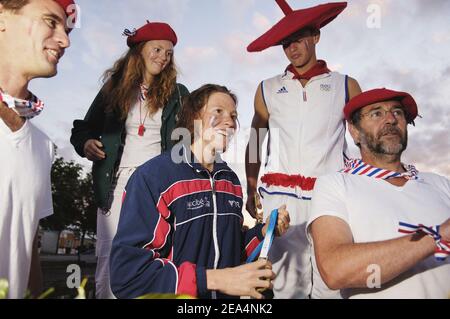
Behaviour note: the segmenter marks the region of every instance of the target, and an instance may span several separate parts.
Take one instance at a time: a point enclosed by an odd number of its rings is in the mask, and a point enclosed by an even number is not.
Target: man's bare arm
[[[354,78],[348,77],[348,84],[349,98],[351,99],[356,96],[360,94],[362,92],[361,88],[359,84]]]
[[[255,198],[258,176],[261,164],[261,150],[262,144],[267,133],[269,117],[269,115],[262,93],[261,85],[259,85],[255,95],[254,104],[254,114],[251,127],[252,127],[249,142],[246,149],[246,160],[245,164],[247,181],[247,195],[248,195],[246,208],[252,217],[256,217],[256,210],[254,198]]]
[[[419,262],[433,254],[435,247],[435,242],[431,237],[422,235],[410,235],[395,239],[379,242],[355,244],[348,224],[339,218],[331,216],[323,216],[314,221],[309,228],[313,239],[316,259],[320,274],[329,288],[335,290],[347,288],[367,288],[368,270],[369,265],[376,265],[380,267],[381,283],[386,283],[412,267]],[[441,225],[441,234],[446,240],[450,239],[450,219]]]
[[[42,293],[43,289],[43,284],[42,273],[39,254],[38,247],[38,231],[37,231],[34,239],[32,251],[32,257],[29,278],[28,287],[30,291],[32,296],[36,298]]]

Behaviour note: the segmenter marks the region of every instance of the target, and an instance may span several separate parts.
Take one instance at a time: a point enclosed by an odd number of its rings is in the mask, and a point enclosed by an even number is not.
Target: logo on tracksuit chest
[[[200,209],[204,207],[210,208],[211,206],[211,202],[208,197],[205,196],[205,197],[199,199],[195,199],[187,202],[187,209],[190,210],[195,210]]]
[[[229,200],[228,201],[229,205],[233,208],[237,208],[240,209],[241,207],[241,206],[239,201]]]

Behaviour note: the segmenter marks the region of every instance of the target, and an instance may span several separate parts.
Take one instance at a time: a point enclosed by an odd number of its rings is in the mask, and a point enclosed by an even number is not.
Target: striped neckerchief
[[[371,177],[376,179],[380,179],[387,180],[391,178],[402,177],[408,180],[418,180],[418,170],[412,165],[408,165],[402,164],[406,171],[401,173],[389,170],[376,167],[368,164],[364,162],[360,159],[351,159],[346,161],[344,169],[339,172],[341,172],[353,175]]]
[[[19,116],[27,119],[31,119],[39,115],[42,111],[44,107],[44,103],[38,98],[35,95],[31,94],[31,98],[29,100],[25,100],[14,97],[4,92],[0,88],[0,101],[6,104],[8,108],[9,108],[16,112]]]

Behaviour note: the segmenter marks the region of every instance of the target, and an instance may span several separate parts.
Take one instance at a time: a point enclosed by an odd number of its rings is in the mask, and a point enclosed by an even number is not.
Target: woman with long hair
[[[93,161],[93,180],[96,203],[98,207],[97,226],[97,241],[96,252],[98,259],[96,274],[96,298],[115,298],[110,289],[109,270],[109,258],[112,240],[117,230],[123,191],[128,180],[137,167],[171,147],[173,143],[171,135],[178,118],[178,113],[182,106],[182,98],[189,93],[185,86],[176,82],[177,72],[173,55],[177,37],[173,29],[166,23],[148,23],[138,29],[124,31],[129,49],[112,67],[104,73],[103,80],[104,84],[83,120],[75,120],[71,138],[71,142],[79,155]]]
[[[264,259],[241,265],[243,259],[253,255],[253,251],[268,233],[284,234],[289,226],[289,214],[284,206],[278,208],[277,226],[268,231],[268,224],[259,224],[248,230],[243,229],[243,200],[242,189],[238,176],[221,158],[220,154],[226,151],[231,138],[236,134],[237,124],[236,96],[225,87],[219,85],[207,84],[189,94],[185,100],[177,130],[184,138],[171,151],[165,152],[144,164],[134,173],[126,187],[118,229],[112,245],[111,258],[111,287],[118,298],[134,298],[153,293],[186,294],[199,298],[235,298],[240,296],[263,297],[259,289],[271,289],[274,276],[270,262]]]

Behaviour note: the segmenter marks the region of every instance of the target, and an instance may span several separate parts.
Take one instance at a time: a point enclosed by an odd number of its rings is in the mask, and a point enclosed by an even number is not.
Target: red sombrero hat
[[[268,31],[250,44],[247,48],[247,52],[254,52],[261,51],[272,46],[279,45],[282,40],[301,29],[308,27],[313,27],[319,29],[326,25],[336,18],[347,6],[347,2],[328,3],[309,8],[294,11],[285,0],[275,0],[286,16],[276,24]]]

